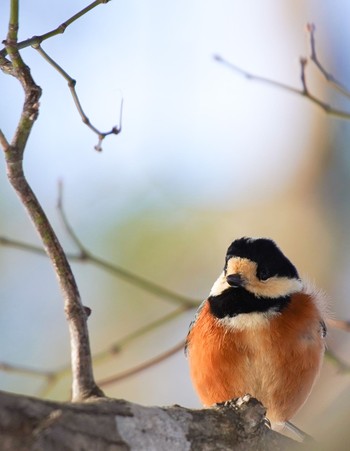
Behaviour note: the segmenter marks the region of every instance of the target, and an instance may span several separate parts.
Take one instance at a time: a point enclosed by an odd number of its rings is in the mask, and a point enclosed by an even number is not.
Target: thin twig
[[[109,346],[106,350],[96,354],[93,356],[94,363],[100,363],[110,357],[118,354],[128,345],[133,341],[167,323],[176,318],[191,308],[182,306],[172,312],[168,313],[146,325],[129,334],[122,339],[116,342]]]
[[[180,307],[172,312],[163,316],[160,318],[129,334],[120,340],[108,346],[107,349],[98,353],[93,356],[93,361],[95,365],[101,364],[108,359],[120,354],[130,343],[145,334],[154,330],[164,324],[174,319],[189,309],[185,307]],[[69,365],[61,367],[55,371],[50,371],[42,370],[0,362],[0,371],[9,372],[31,376],[40,377],[44,379],[44,384],[37,394],[40,397],[46,397],[59,381],[71,374]],[[128,373],[130,375],[156,364],[159,359],[159,355],[142,364],[137,366],[140,370],[136,371],[134,367],[122,373],[124,376],[116,375],[117,381],[126,378]],[[164,359],[168,355],[172,355],[173,351],[166,351]],[[183,348],[184,343],[181,343],[181,348]]]
[[[5,152],[9,150],[10,149],[10,145],[6,138],[1,129],[0,130],[0,144],[3,148]]]
[[[59,183],[57,207],[60,216],[67,233],[72,239],[74,243],[77,247],[81,256],[81,260],[89,261],[95,265],[100,267],[113,273],[119,277],[134,285],[159,297],[167,299],[178,304],[192,308],[198,306],[198,301],[179,294],[175,292],[148,280],[117,265],[108,262],[92,254],[81,242],[70,223],[65,212],[63,201],[63,185],[61,181]]]
[[[346,332],[350,332],[350,321],[345,320],[333,319],[329,319],[331,318],[327,319],[327,324],[329,327],[345,331]]]
[[[307,30],[310,36],[310,50],[311,52],[310,59],[316,66],[321,73],[329,83],[343,95],[350,98],[350,93],[348,89],[341,83],[330,73],[325,69],[319,60],[317,54],[316,49],[316,45],[315,34],[316,28],[314,24],[310,23],[307,26]]]
[[[33,37],[20,42],[18,42],[17,46],[18,50],[35,45],[40,44],[44,41],[57,35],[63,34],[68,27],[70,25],[77,20],[93,9],[101,4],[105,4],[112,0],[96,0],[86,7],[61,24],[56,28],[42,35],[37,36],[33,36]],[[4,58],[7,54],[7,48],[5,48],[0,51],[0,55]]]
[[[28,376],[41,377],[50,378],[56,373],[50,371],[40,370],[33,368],[5,363],[6,362],[0,362],[0,371],[21,374]]]
[[[298,89],[293,87],[274,80],[257,75],[251,73],[235,65],[218,55],[214,55],[214,59],[232,70],[248,79],[270,85],[279,89],[293,93],[301,96],[306,98],[313,103],[319,107],[325,112],[330,115],[341,118],[346,119],[350,119],[350,113],[345,111],[334,108],[320,99],[313,95],[308,91],[305,92],[305,86],[303,86],[303,89]]]
[[[98,143],[94,148],[98,151],[102,151],[102,141],[108,136],[112,134],[118,135],[121,131],[122,110],[123,102],[121,102],[120,113],[120,120],[119,125],[113,126],[111,130],[107,132],[102,132],[93,125],[85,113],[83,109],[76,90],[76,80],[74,79],[57,63],[45,52],[39,44],[34,44],[33,47],[62,77],[66,80],[76,107],[81,118],[84,124],[92,130],[98,137]]]
[[[305,69],[307,64],[307,59],[302,57],[300,59],[300,66],[301,70],[300,77],[302,85],[302,91],[303,95],[308,96],[309,94],[306,81]]]
[[[109,272],[115,276],[143,290],[163,299],[167,299],[174,303],[181,305],[190,309],[197,307],[200,301],[189,297],[184,296],[146,279],[117,265],[109,262],[98,257],[84,247],[79,248],[79,253],[66,253],[67,258],[71,261],[85,263],[89,263]],[[40,247],[2,236],[0,236],[0,245],[15,248],[43,256],[46,256],[45,251]]]
[[[150,359],[143,363],[125,371],[105,379],[99,381],[99,385],[104,387],[115,383],[119,382],[124,379],[130,377],[158,364],[172,356],[178,352],[184,349],[185,343],[183,340],[182,342],[170,349],[160,354],[152,359]]]

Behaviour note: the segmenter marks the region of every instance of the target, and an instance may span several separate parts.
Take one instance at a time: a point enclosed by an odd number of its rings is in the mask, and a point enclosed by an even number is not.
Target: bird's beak
[[[226,280],[229,285],[233,287],[240,287],[244,285],[244,283],[243,278],[239,275],[241,274],[231,274],[226,276]]]

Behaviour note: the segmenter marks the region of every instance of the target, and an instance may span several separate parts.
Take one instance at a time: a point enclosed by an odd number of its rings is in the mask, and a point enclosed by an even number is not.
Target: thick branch
[[[0,392],[1,415],[0,422],[1,451],[43,450],[47,451],[70,450],[92,450],[105,449],[119,451],[128,450],[179,451],[262,450],[266,451],[291,449],[310,450],[310,446],[297,443],[268,429],[264,421],[265,408],[253,398],[240,405],[233,404],[214,409],[194,410],[183,408],[179,406],[165,407],[146,407],[120,400],[102,400],[98,403],[84,404],[54,403]]]

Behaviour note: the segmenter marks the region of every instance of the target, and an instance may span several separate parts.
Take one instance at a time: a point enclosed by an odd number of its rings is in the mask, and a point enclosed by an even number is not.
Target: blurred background
[[[345,0],[281,2],[277,0],[213,1],[116,0],[98,7],[68,28],[65,33],[44,42],[42,48],[77,81],[77,91],[84,109],[93,124],[106,131],[119,122],[120,102],[124,100],[122,134],[105,139],[102,154],[93,150],[98,138],[81,122],[65,80],[30,47],[21,53],[43,91],[40,114],[25,152],[26,174],[68,253],[78,251],[57,213],[58,180],[64,184],[64,205],[69,221],[83,244],[97,256],[198,302],[205,298],[223,266],[226,247],[239,236],[272,237],[301,272],[328,294],[333,316],[344,319],[350,318],[348,297],[350,268],[349,207],[350,177],[350,121],[329,116],[303,97],[243,78],[212,58],[215,53],[248,71],[301,89],[299,56],[310,56],[306,23],[315,23],[318,56],[328,70],[350,88],[350,66],[347,56],[350,4]],[[48,259],[10,247],[0,247],[0,362],[53,372],[69,364],[69,342],[61,295]],[[93,310],[89,322],[93,353],[100,353],[130,334],[178,309],[178,304],[134,286],[89,263],[71,263],[85,304]],[[104,389],[108,395],[148,405],[180,404],[189,407],[201,407],[190,383],[186,359],[181,351],[158,365]],[[295,419],[295,423],[315,436],[329,435],[329,431],[340,431],[350,412],[350,376],[340,372],[336,365],[326,362],[319,380],[307,404]],[[120,353],[95,363],[95,374],[100,380],[138,365],[182,342],[196,310],[190,310],[129,343]],[[34,1],[21,3],[20,40],[51,31],[89,3],[84,1]],[[0,235],[40,246],[36,233],[6,179],[4,159],[0,159]],[[9,140],[14,132],[22,106],[23,94],[17,80],[1,74],[1,128]],[[339,95],[310,63],[306,66],[309,91],[340,109],[350,111],[349,100]],[[32,395],[43,393],[44,378],[1,371],[0,389]],[[350,365],[349,334],[331,329],[327,346]],[[67,375],[45,393],[50,399],[68,400],[71,380]],[[6,38],[9,2],[0,3],[1,40]]]

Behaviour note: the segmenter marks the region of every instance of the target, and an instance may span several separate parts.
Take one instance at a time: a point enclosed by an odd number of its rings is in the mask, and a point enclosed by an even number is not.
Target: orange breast
[[[195,388],[203,404],[207,406],[241,396],[248,393],[260,400],[267,409],[267,416],[273,422],[282,422],[290,419],[305,401],[310,392],[322,362],[324,346],[320,330],[320,315],[311,297],[301,292],[292,296],[290,304],[279,314],[272,317],[265,325],[239,330],[221,325],[216,318],[211,315],[208,301],[203,307],[188,337],[190,374]]]

